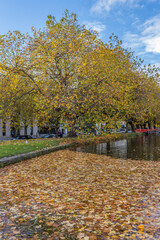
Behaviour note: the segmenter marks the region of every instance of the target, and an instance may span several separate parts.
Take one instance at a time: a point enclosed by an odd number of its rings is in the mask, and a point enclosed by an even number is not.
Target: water
[[[147,136],[143,135],[134,137],[126,139],[114,141],[115,142],[112,141],[108,143],[91,144],[86,146],[78,147],[74,147],[73,150],[77,151],[90,153],[107,155],[116,158],[130,159],[139,160],[149,160],[156,161],[160,160],[160,135],[153,135],[151,134]]]

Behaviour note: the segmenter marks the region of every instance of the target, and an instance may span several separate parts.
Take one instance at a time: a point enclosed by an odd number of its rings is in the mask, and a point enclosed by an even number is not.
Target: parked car
[[[132,133],[132,130],[130,129],[129,128],[128,133]]]
[[[56,136],[53,134],[47,134],[45,135],[44,135],[40,138],[52,138]]]
[[[122,133],[126,133],[126,128],[122,127],[120,129],[121,134]]]
[[[18,136],[12,140],[16,140],[21,139],[21,140],[26,139],[32,139],[32,136],[28,135],[22,135]]]

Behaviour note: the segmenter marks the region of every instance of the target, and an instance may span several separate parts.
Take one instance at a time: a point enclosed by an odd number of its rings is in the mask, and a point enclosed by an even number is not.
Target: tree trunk
[[[135,133],[135,129],[134,124],[133,122],[130,122],[131,128],[133,133],[134,131]]]
[[[156,126],[156,121],[154,119],[153,123],[154,125],[153,127],[155,130]]]
[[[75,126],[76,122],[75,120],[71,120],[69,124],[68,135],[68,137],[76,137],[77,135]]]
[[[128,125],[129,123],[127,121],[126,126],[126,133],[128,133]]]
[[[25,125],[24,130],[24,135],[27,135],[27,127],[29,127]]]
[[[151,129],[151,125],[149,121],[148,122],[148,128]]]

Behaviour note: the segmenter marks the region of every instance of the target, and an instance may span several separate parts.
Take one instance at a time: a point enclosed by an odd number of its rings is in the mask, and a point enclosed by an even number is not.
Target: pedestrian
[[[61,131],[58,129],[57,132],[57,137],[62,137]]]

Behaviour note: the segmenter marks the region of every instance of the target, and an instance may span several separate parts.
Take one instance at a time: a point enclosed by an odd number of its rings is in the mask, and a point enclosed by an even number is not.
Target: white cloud
[[[143,35],[150,34],[155,34],[160,33],[159,27],[160,21],[160,15],[156,15],[158,16],[155,16],[152,18],[146,21],[142,26],[144,28],[143,33]]]
[[[140,5],[137,4],[139,0],[99,0],[92,6],[91,11],[91,12],[95,12],[100,13],[103,11],[109,12],[111,9],[112,8],[118,4],[122,4],[127,3],[132,4],[132,8],[133,6],[136,7]]]
[[[148,20],[141,26],[145,29],[142,31],[142,35],[141,39],[142,41],[145,45],[146,51],[149,52],[160,53],[160,21],[160,15],[156,15],[158,16],[155,16],[151,19]]]
[[[124,39],[125,39],[124,47],[129,48],[137,48],[141,46],[142,46],[142,45],[139,38],[138,34],[133,34],[129,32],[125,33]]]
[[[106,28],[107,27],[103,24],[97,21],[93,21],[95,22],[86,22],[82,23],[86,26],[87,29],[91,29],[98,32],[99,33],[105,30]]]
[[[139,25],[139,30],[141,30],[142,31],[137,34],[133,34],[129,32],[126,33],[124,37],[125,41],[125,46],[130,47],[136,49],[143,47],[145,48],[145,53],[151,52],[154,53],[160,53],[160,15],[157,15],[150,19],[140,26]]]
[[[145,47],[146,52],[159,53],[160,53],[160,36],[151,37],[150,39],[150,36],[145,37],[147,38],[142,38],[143,43],[144,41]]]

